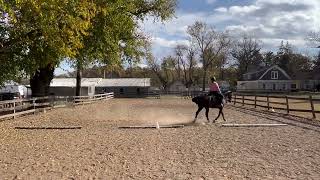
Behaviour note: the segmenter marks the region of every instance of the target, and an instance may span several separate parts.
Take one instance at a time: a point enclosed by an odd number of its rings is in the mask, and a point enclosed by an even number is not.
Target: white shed
[[[76,79],[74,78],[55,78],[51,81],[50,86],[50,93],[51,95],[62,96],[74,96],[76,91]],[[80,95],[83,96],[93,96],[95,93],[95,88],[98,83],[103,79],[101,78],[82,78],[81,82],[81,86]]]
[[[5,83],[4,86],[0,86],[0,93],[18,93],[18,95],[20,98],[24,98],[27,97],[28,93],[27,91],[28,91],[26,86],[22,85],[12,81]]]

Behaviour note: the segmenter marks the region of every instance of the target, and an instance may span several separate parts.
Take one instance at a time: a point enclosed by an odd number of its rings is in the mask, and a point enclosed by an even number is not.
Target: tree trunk
[[[39,68],[36,72],[30,79],[30,84],[32,92],[32,97],[39,97],[48,96],[49,94],[50,83],[54,76],[54,66],[50,64],[50,65],[47,66],[43,68]]]
[[[224,80],[224,70],[221,66],[220,71],[220,76],[221,80]]]
[[[80,96],[81,94],[81,84],[82,72],[82,68],[80,63],[77,63],[77,69],[76,84],[76,96]]]
[[[205,91],[207,79],[207,69],[204,69],[203,79],[202,83],[203,87],[202,85],[202,91]]]

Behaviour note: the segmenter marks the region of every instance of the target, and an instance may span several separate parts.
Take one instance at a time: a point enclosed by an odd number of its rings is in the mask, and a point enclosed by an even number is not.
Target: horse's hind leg
[[[195,118],[193,122],[195,122],[199,113],[203,108],[202,106],[198,106],[198,110],[197,110]]]

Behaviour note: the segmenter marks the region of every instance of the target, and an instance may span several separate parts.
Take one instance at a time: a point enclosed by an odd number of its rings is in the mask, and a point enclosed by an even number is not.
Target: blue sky
[[[305,41],[308,34],[312,31],[320,31],[320,0],[178,0],[178,7],[174,18],[164,23],[154,23],[152,18],[141,24],[141,30],[147,34],[152,40],[154,56],[159,59],[172,53],[172,48],[178,44],[186,44],[188,36],[186,32],[187,27],[191,25],[196,21],[203,21],[220,31],[228,31],[233,37],[237,37],[241,34],[246,33],[260,40],[263,50],[276,50],[281,41],[288,41],[294,46],[296,50],[305,53],[311,53],[315,51],[310,44]],[[62,63],[60,68],[57,69],[56,74],[60,74],[64,72],[62,69],[71,70],[67,63]]]

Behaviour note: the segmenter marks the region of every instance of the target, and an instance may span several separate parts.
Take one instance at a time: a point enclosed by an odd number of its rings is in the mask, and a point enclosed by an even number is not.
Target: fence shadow
[[[306,118],[301,117],[288,114],[284,114],[280,113],[272,112],[265,111],[252,108],[244,107],[239,107],[232,105],[233,106],[228,106],[228,109],[236,110],[237,111],[255,116],[273,121],[280,123],[283,123],[297,127],[304,128],[302,129],[312,130],[320,133],[320,122],[315,120],[313,120]],[[279,119],[280,116],[283,120]],[[267,115],[269,116],[264,116]]]

